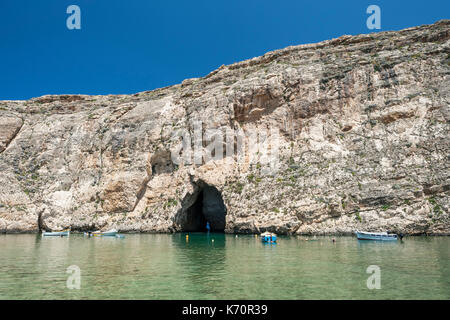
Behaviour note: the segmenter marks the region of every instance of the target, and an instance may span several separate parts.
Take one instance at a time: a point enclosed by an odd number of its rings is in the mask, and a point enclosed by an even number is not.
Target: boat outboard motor
[[[401,233],[397,236],[399,236],[400,240],[402,240],[404,236],[403,233]]]

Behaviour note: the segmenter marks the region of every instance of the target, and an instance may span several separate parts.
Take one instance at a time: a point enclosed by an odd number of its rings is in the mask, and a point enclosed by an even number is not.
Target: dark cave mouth
[[[194,203],[186,210],[185,221],[182,226],[182,231],[189,232],[207,232],[206,225],[209,221],[211,232],[224,232],[226,223],[226,208],[221,193],[213,186],[206,185],[201,186]]]

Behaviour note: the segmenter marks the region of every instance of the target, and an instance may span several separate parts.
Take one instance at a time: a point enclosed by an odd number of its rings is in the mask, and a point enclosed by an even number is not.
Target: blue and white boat
[[[378,232],[380,233],[374,232],[368,232],[356,231],[355,233],[357,237],[358,240],[369,240],[390,241],[395,241],[399,239],[399,237],[395,234],[389,234],[386,232]]]
[[[85,236],[100,237],[109,236],[114,237],[116,236],[118,231],[115,229],[110,229],[112,230],[104,231],[97,231],[84,233]]]
[[[261,241],[265,243],[276,243],[277,237],[275,233],[265,232],[260,235],[261,237]]]
[[[54,232],[44,232],[43,231],[42,236],[58,236],[62,237],[63,236],[69,236],[70,233],[70,229],[68,229],[66,230]]]

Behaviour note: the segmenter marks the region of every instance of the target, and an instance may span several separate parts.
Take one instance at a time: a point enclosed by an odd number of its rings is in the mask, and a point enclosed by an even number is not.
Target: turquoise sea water
[[[331,242],[332,237],[317,237],[315,241],[306,241],[306,237],[279,237],[277,244],[263,244],[256,236],[192,233],[186,241],[186,234],[126,234],[124,239],[110,238],[87,238],[73,233],[67,238],[43,238],[38,235],[0,235],[0,299],[450,299],[450,237],[407,237],[401,242],[387,242],[359,241],[352,237],[336,237],[336,243]],[[380,267],[380,289],[367,289],[367,279],[372,275],[365,271],[371,264]],[[80,289],[67,289],[68,267],[74,265],[80,268]]]

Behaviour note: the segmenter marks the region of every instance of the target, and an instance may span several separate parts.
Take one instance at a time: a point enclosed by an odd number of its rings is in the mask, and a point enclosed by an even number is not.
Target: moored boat
[[[70,232],[70,229],[65,229],[67,230],[52,232],[44,232],[43,231],[42,236],[69,236]]]
[[[395,241],[402,238],[401,234],[400,237],[395,234],[389,234],[386,232],[368,232],[356,231],[355,233],[357,237],[358,240],[370,240],[391,241]]]
[[[112,230],[104,231],[97,231],[85,233],[86,234],[84,235],[97,237],[102,236],[110,236],[115,237],[118,231],[115,229],[110,229]]]
[[[277,237],[275,233],[267,232],[265,232],[260,235],[262,242],[271,243],[275,243],[277,239]]]

